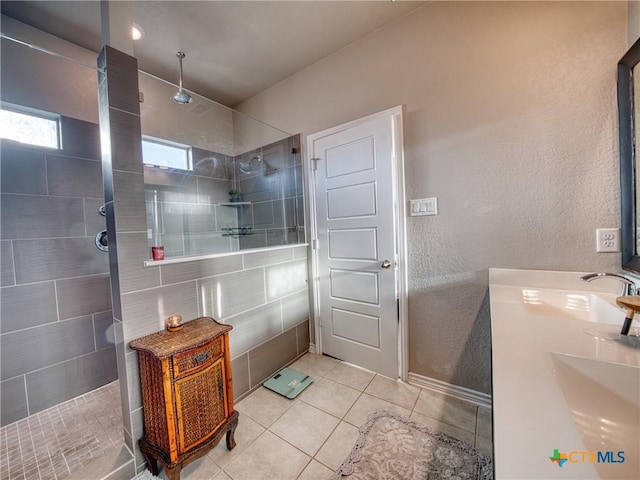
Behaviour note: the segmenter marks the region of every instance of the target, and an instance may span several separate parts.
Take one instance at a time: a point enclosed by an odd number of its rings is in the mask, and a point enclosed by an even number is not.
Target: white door
[[[398,378],[398,343],[397,262],[394,211],[394,155],[399,139],[394,138],[394,124],[400,111],[396,110],[367,118],[309,136],[309,145],[315,177],[315,232],[317,239],[315,250],[317,266],[317,295],[322,353],[335,357],[392,378]]]

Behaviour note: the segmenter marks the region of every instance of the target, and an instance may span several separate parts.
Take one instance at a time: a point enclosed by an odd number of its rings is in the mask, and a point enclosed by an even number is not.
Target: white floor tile
[[[361,394],[359,391],[325,378],[313,383],[301,397],[300,400],[339,418],[343,418]]]

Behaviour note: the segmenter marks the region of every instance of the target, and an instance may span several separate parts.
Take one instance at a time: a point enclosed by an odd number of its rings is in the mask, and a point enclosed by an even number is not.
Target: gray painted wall
[[[94,246],[94,236],[105,227],[105,220],[97,211],[103,202],[98,126],[63,116],[61,120],[62,150],[33,147],[2,139],[0,157],[0,201],[1,251],[0,326],[2,425],[8,424],[106,384],[117,379],[107,255]]]
[[[594,238],[596,228],[619,226],[619,212],[615,65],[627,48],[627,2],[432,2],[413,13],[297,73],[240,105],[239,110],[285,130],[295,129],[305,135],[400,104],[404,106],[405,179],[407,199],[438,196],[439,216],[407,218],[409,285],[409,372],[483,392],[490,392],[490,335],[488,301],[488,267],[591,271],[620,271],[620,254],[596,254]]]

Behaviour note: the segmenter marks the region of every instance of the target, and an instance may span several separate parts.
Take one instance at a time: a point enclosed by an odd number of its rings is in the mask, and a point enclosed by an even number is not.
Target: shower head
[[[179,89],[177,93],[172,97],[173,101],[179,104],[189,104],[192,100],[191,95],[186,92],[183,88],[183,74],[182,61],[186,56],[184,52],[178,51],[176,54],[179,60],[180,75],[179,82]]]

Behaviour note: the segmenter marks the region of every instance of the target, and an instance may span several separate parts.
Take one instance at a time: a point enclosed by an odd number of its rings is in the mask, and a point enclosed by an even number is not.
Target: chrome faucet
[[[630,280],[626,277],[622,275],[614,273],[603,272],[599,273],[593,273],[582,276],[581,280],[588,282],[601,278],[615,278],[622,282],[624,285],[623,295],[629,295],[634,296],[640,294],[640,292],[637,288],[634,282]]]

